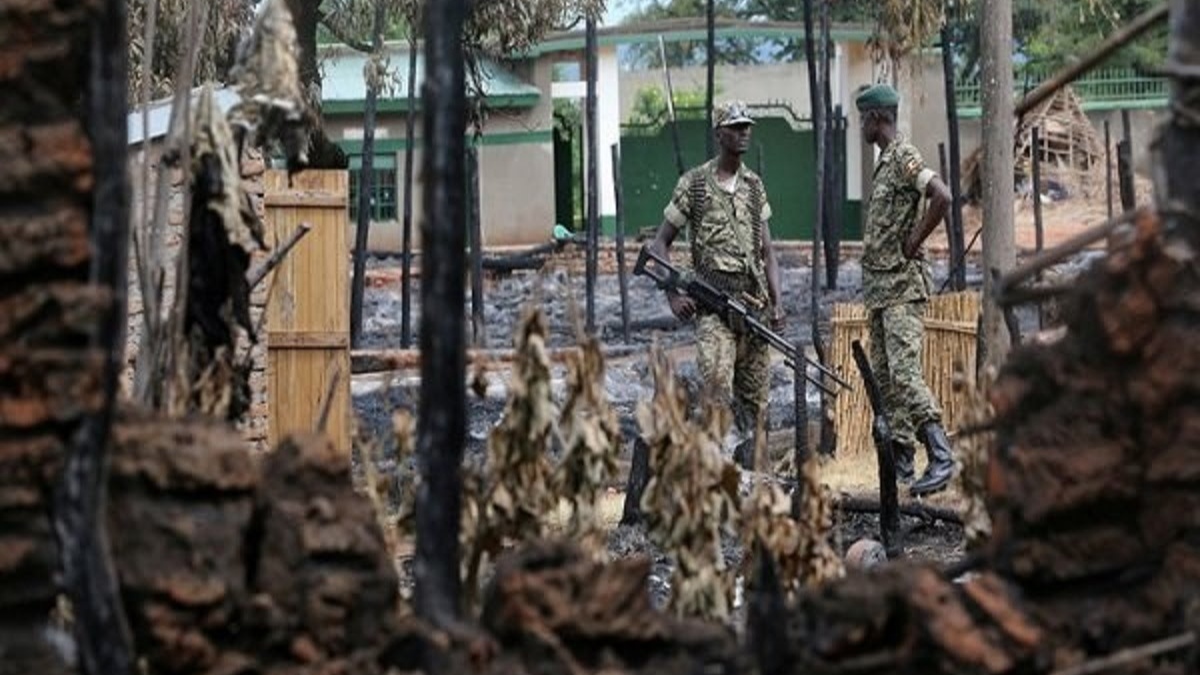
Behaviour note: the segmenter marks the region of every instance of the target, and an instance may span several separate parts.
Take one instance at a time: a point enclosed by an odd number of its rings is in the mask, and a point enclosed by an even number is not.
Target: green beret
[[[899,96],[895,89],[886,84],[876,84],[862,90],[855,99],[856,106],[860,111],[872,109],[887,108],[897,108],[899,103]]]

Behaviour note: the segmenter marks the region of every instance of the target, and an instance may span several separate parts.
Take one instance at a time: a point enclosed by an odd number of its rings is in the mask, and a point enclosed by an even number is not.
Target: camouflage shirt
[[[919,177],[926,168],[918,149],[902,137],[897,137],[881,154],[875,166],[864,236],[864,251],[862,259],[864,298],[866,309],[876,309],[927,299],[929,292],[926,267],[922,259],[912,260],[905,257],[902,248],[905,238],[918,223],[922,195]]]
[[[679,179],[671,199],[664,211],[664,219],[679,229],[690,228],[690,236],[693,268],[698,272],[711,271],[723,275],[742,277],[756,285],[757,295],[766,298],[766,281],[764,261],[755,236],[752,211],[756,201],[760,202],[758,218],[762,229],[768,227],[771,210],[761,178],[742,164],[733,183],[732,192],[718,184],[716,176],[717,163],[714,159],[687,172]],[[703,213],[694,214],[692,209],[693,193],[697,181],[702,181],[706,197]]]

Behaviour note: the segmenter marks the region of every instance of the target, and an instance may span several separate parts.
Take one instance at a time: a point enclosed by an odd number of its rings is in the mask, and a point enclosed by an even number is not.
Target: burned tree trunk
[[[107,440],[119,358],[123,350],[125,247],[129,197],[126,176],[124,2],[109,2],[0,3],[0,16],[7,27],[6,48],[21,57],[0,72],[0,142],[7,157],[0,174],[0,392],[0,559],[0,673],[66,673],[66,656],[48,618],[60,590],[69,598],[75,618],[75,651],[82,673],[130,673],[133,659],[99,516],[103,507]]]
[[[346,169],[348,164],[345,154],[340,147],[325,135],[321,121],[321,83],[317,49],[317,29],[321,19],[320,0],[286,0],[286,5],[293,18],[298,39],[299,76],[309,110],[306,125],[308,140],[307,167],[315,169]]]
[[[461,462],[465,438],[465,356],[463,312],[445,309],[462,307],[465,300],[465,165],[464,123],[466,119],[465,74],[461,38],[466,11],[465,0],[443,0],[425,11],[426,60],[424,137],[430,141],[423,158],[425,217],[422,221],[423,258],[422,263],[420,348],[422,353],[417,449],[421,480],[417,497],[416,606],[419,617],[442,627],[458,621],[460,588],[458,531],[461,511]]]

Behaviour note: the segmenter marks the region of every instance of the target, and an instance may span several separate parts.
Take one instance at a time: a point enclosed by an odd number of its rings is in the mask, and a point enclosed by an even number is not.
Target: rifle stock
[[[773,330],[756,317],[746,304],[704,281],[696,278],[685,278],[676,267],[645,245],[641,248],[633,273],[653,279],[658,289],[685,293],[699,304],[722,317],[727,322],[737,322],[784,355],[790,367],[802,356],[801,352],[783,336]],[[810,365],[832,381],[849,390],[851,386],[835,373],[818,362],[804,356],[804,362]],[[839,392],[820,378],[805,374],[805,378],[830,395],[835,395]]]

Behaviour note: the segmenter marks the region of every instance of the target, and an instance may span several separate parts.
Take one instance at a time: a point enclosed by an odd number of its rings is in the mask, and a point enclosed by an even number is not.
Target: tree
[[[1012,53],[1012,23],[1011,0],[987,0],[983,17],[982,53],[983,159],[982,185],[983,191],[983,225],[982,247],[984,266],[984,295],[980,358],[982,365],[997,367],[1004,362],[1010,348],[1012,339],[996,300],[995,286],[1000,277],[1015,265],[1015,246],[1013,224],[1013,151],[1014,117]]]
[[[188,0],[128,0],[127,27],[128,35],[129,101],[155,100],[168,96],[173,92],[174,79],[187,39]],[[233,64],[239,40],[252,23],[256,0],[211,0],[201,21],[202,31],[201,49],[196,55],[194,84],[210,81],[224,81]]]
[[[707,0],[656,0],[645,5],[625,18],[622,23],[634,24],[671,19],[694,18],[698,21],[705,17]],[[769,54],[760,50],[754,41],[742,38],[723,38],[718,40],[716,49],[717,63],[735,64],[758,63],[768,59]],[[705,42],[701,40],[670,42],[665,47],[667,63],[673,67],[699,66],[706,62]],[[622,58],[627,65],[639,69],[661,66],[661,57],[657,43],[643,43],[629,46]],[[714,9],[716,18],[740,18],[739,11],[740,0],[716,0]]]
[[[1014,56],[1021,69],[1045,71],[1058,69],[1077,56],[1087,52],[1097,45],[1115,29],[1154,5],[1159,0],[1062,0],[1058,2],[1044,2],[1040,0],[1015,0],[1012,10]],[[980,61],[981,0],[951,1],[947,6],[947,20],[956,47],[956,59],[959,77],[970,78],[978,76]],[[1105,64],[1114,67],[1147,67],[1157,64],[1166,49],[1166,27],[1156,29],[1129,47],[1113,55]]]
[[[293,18],[298,39],[300,80],[308,104],[309,166],[313,168],[346,168],[346,159],[340,148],[325,137],[321,123],[321,76],[318,57],[319,37],[331,37],[361,51],[370,53],[373,0],[287,0],[286,5]],[[471,5],[463,42],[473,85],[482,81],[476,64],[481,56],[506,58],[527,48],[551,30],[569,27],[589,13],[599,16],[604,7],[604,0],[478,0]],[[146,0],[131,0],[129,57],[132,66],[131,101],[142,98],[141,75],[148,63],[149,99],[169,94],[185,40],[188,0],[164,0],[148,4]],[[194,84],[210,81],[226,82],[240,41],[252,21],[256,0],[215,0],[204,5],[202,47],[197,57]],[[409,22],[426,0],[381,0],[386,4],[385,37],[404,34]]]
[[[126,102],[125,1],[64,0],[53,3],[4,2],[6,45],[17,55],[3,75],[8,94],[0,101],[6,137],[22,140],[9,144],[4,180],[0,182],[0,225],[6,233],[0,263],[6,320],[0,334],[0,377],[5,391],[0,423],[0,521],[4,521],[4,561],[0,563],[0,648],[5,672],[66,673],[70,660],[82,675],[131,675],[136,665],[109,556],[104,515],[108,441],[124,347],[126,249],[128,217]],[[51,645],[48,620],[60,594],[70,604],[72,640],[67,650]]]

